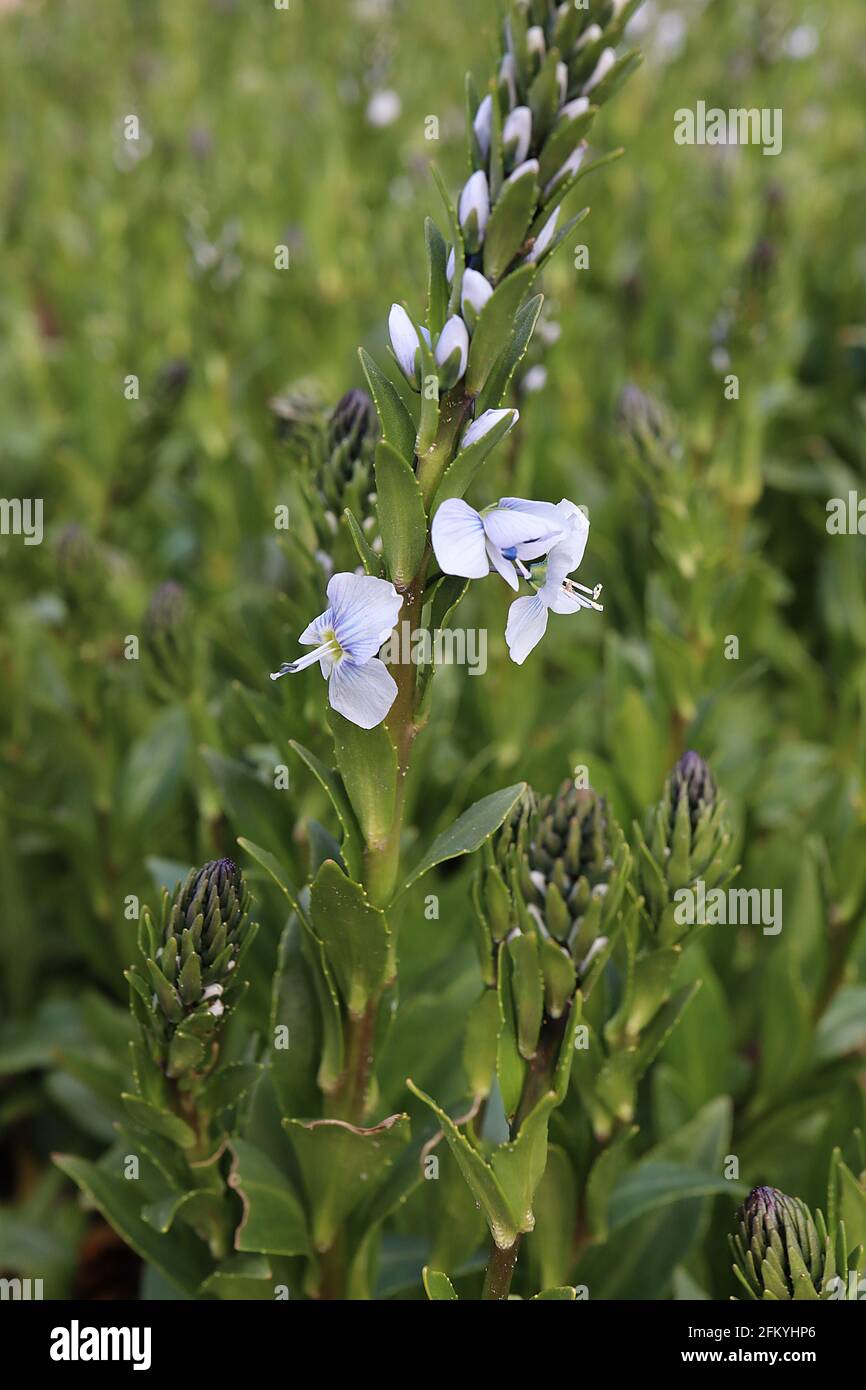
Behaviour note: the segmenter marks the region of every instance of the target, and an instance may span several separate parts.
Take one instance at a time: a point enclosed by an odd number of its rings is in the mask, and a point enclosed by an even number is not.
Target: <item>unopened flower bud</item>
[[[487,176],[483,170],[478,170],[469,177],[461,192],[458,208],[458,216],[467,251],[472,254],[478,250],[483,242],[490,211],[490,200]]]
[[[460,316],[454,315],[447,321],[436,344],[435,358],[439,371],[440,387],[444,390],[449,390],[462,378],[465,373],[468,360],[469,338],[466,325]]]
[[[145,961],[128,973],[138,1017],[144,1025],[152,1051],[167,1076],[174,1077],[202,1068],[227,1007],[240,984],[239,963],[256,930],[248,919],[248,896],[241,872],[229,858],[209,862],[198,870],[192,870],[173,895],[164,894],[160,924],[156,925],[147,913],[143,915],[140,943]]]
[[[736,1262],[735,1271],[752,1298],[784,1301],[807,1298],[816,1299],[822,1294],[829,1247],[825,1231],[821,1232],[806,1203],[771,1187],[762,1186],[753,1189],[737,1213],[737,1231],[732,1240],[732,1248]]]

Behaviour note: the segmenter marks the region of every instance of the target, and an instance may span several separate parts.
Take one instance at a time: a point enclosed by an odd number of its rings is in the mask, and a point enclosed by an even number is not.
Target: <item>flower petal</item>
[[[298,642],[307,645],[320,645],[325,639],[325,633],[333,627],[333,610],[329,607],[325,612],[311,622],[299,636]]]
[[[329,702],[333,708],[351,722],[362,728],[369,729],[379,725],[389,712],[397,693],[397,684],[382,661],[374,657],[361,666],[344,657],[336,666],[329,679]]]
[[[555,520],[548,520],[532,512],[498,507],[484,514],[483,520],[486,534],[490,541],[502,551],[515,550],[521,559],[534,559],[547,553],[563,534],[562,523],[554,511]]]
[[[389,581],[370,576],[339,572],[328,583],[327,594],[331,604],[334,631],[341,649],[357,664],[362,664],[375,655],[393,628],[404,599]]]
[[[516,592],[519,588],[519,580],[516,568],[513,562],[505,557],[497,546],[488,540],[486,544],[486,551],[491,565],[510,586]]]
[[[547,628],[548,616],[547,608],[537,596],[532,597],[527,596],[516,599],[510,606],[505,635],[511,658],[517,664],[522,664],[543,636]]]
[[[480,514],[462,500],[454,498],[446,500],[437,510],[432,523],[431,538],[437,561],[443,573],[470,578],[483,578],[490,572],[486,553],[484,524]]]

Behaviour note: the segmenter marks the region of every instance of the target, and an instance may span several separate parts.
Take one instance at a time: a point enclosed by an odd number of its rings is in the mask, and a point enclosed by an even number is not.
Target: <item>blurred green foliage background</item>
[[[267,673],[293,654],[299,625],[320,611],[292,548],[306,536],[299,441],[282,441],[269,402],[278,393],[328,406],[360,380],[359,343],[382,360],[389,303],[423,301],[423,215],[438,213],[430,157],[455,188],[463,174],[463,73],[487,74],[495,51],[495,7],[448,0],[291,0],[288,10],[234,0],[61,1],[0,5],[0,227],[0,408],[4,497],[44,498],[44,543],[0,536],[2,711],[0,715],[0,1119],[4,1127],[0,1268],[47,1275],[54,1295],[85,1290],[103,1250],[48,1156],[59,1145],[98,1152],[112,1132],[104,1099],[125,1028],[123,971],[133,952],[129,899],[150,901],[192,863],[231,852],[239,834],[305,864],[309,815],[328,821],[321,796],[286,748],[289,737],[328,747],[316,673],[271,688]],[[644,1131],[662,1141],[721,1095],[734,1097],[732,1146],[745,1182],[766,1181],[820,1204],[831,1150],[863,1125],[866,1034],[866,537],[827,535],[827,500],[866,490],[866,193],[862,179],[866,14],[858,0],[711,0],[649,4],[630,30],[647,61],[594,127],[594,154],[623,145],[626,156],[586,183],[588,269],[576,270],[566,249],[546,275],[544,328],[523,379],[520,428],[487,467],[475,503],[508,493],[586,503],[593,522],[582,580],[604,583],[605,613],[558,623],[522,669],[509,663],[503,635],[508,596],[493,582],[472,587],[460,624],[490,629],[487,675],[444,668],[414,774],[412,834],[426,840],[471,800],[521,777],[546,792],[582,763],[626,827],[657,795],[674,759],[693,745],[709,759],[739,823],[743,885],[783,889],[784,931],[718,928],[684,966],[705,984],[646,1088]],[[464,870],[440,877],[441,919],[425,920],[421,891],[407,899],[401,929],[402,1022],[383,1062],[383,1095],[404,1104],[404,1075],[458,1096],[454,1057],[476,980]],[[697,104],[782,108],[784,152],[674,144],[674,111]],[[727,1297],[729,1201],[708,1202],[678,1265],[714,1297]],[[262,931],[246,1013],[254,1025],[265,999],[283,913],[271,890],[252,873]],[[641,1271],[609,1276],[608,1297],[639,1297]],[[165,601],[174,605],[170,641],[154,632]],[[274,529],[274,508],[289,505],[294,535]],[[274,765],[290,764],[290,791],[274,789]],[[439,118],[439,141],[424,139],[427,116]],[[727,374],[737,374],[740,398],[725,399]],[[274,269],[279,245],[289,247],[290,268]],[[128,116],[139,118],[138,140],[123,138]],[[672,1287],[664,1269],[648,1297]]]

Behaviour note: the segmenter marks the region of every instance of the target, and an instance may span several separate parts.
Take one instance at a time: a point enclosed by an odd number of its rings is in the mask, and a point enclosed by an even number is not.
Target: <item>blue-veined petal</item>
[[[361,575],[346,572],[334,575],[329,582],[327,592],[331,607],[334,632],[341,649],[357,664],[362,664],[375,655],[394,626],[403,599],[390,582],[373,576]]]
[[[517,664],[522,664],[544,635],[548,621],[548,609],[538,596],[517,598],[510,606],[506,628],[505,636],[511,658]]]
[[[346,657],[338,663],[330,676],[328,690],[330,703],[333,708],[351,722],[368,730],[380,724],[389,712],[397,693],[397,685],[384,663],[376,656],[359,666]]]
[[[452,498],[442,503],[434,516],[431,532],[432,544],[437,561],[443,573],[469,578],[482,578],[490,572],[485,546],[485,534],[484,523],[479,513],[461,499]]]

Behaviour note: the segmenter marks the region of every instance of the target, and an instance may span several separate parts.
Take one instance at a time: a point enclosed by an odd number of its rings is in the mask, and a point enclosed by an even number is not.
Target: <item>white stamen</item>
[[[287,674],[294,674],[310,666],[325,656],[337,656],[340,651],[339,645],[335,637],[331,637],[328,641],[295,662],[283,663],[278,671],[270,674],[270,679],[275,680]]]

